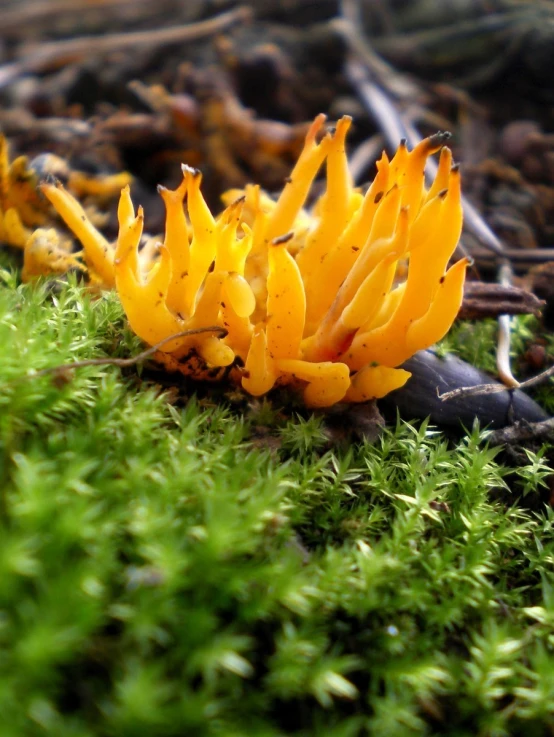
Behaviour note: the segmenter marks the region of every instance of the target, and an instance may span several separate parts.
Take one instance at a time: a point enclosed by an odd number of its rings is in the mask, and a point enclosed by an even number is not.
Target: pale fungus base
[[[116,288],[132,328],[150,346],[187,329],[218,325],[227,329],[227,336],[197,335],[168,342],[159,356],[168,368],[205,379],[227,366],[226,374],[252,395],[261,396],[277,385],[291,384],[302,388],[306,405],[320,408],[340,401],[359,402],[381,397],[406,383],[411,374],[397,367],[417,351],[428,347],[445,335],[455,318],[462,300],[466,263],[464,259],[447,268],[458,241],[462,224],[460,175],[441,134],[425,139],[410,153],[403,143],[390,162],[385,153],[377,163],[377,176],[365,195],[352,186],[345,150],[345,138],[351,122],[346,116],[317,142],[325,117],[318,116],[309,130],[303,150],[280,196],[274,201],[254,185],[225,195],[226,209],[215,219],[200,193],[201,172],[183,165],[183,183],[174,191],[158,188],[166,207],[166,233],[154,262],[151,251],[139,251],[143,228],[142,208],[135,212],[128,187],[123,188],[118,211],[119,235],[115,248],[90,224],[76,200],[59,185],[43,184],[43,191],[84,246],[87,266],[105,286]],[[325,161],[327,170],[326,189],[309,213],[303,209],[314,178]],[[424,185],[424,166],[429,155],[441,149],[438,175],[429,190]]]

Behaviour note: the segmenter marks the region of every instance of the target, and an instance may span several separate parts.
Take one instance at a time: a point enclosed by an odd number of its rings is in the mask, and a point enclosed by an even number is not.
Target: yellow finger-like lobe
[[[128,239],[133,237],[129,234],[133,231],[133,226],[136,216],[130,193],[130,187],[127,186],[122,189],[119,201],[117,214],[120,231],[126,231]],[[126,266],[138,280],[140,276],[138,249],[138,244],[130,246],[135,241],[131,240],[128,248],[125,241],[120,246],[120,257],[124,252],[124,258],[126,262]],[[116,248],[120,244],[116,243]]]
[[[139,207],[139,214],[132,223],[119,232],[114,264],[115,272],[116,288],[130,324],[135,333],[151,346],[183,330],[183,322],[167,309],[163,291],[156,291],[151,284],[146,286],[140,282],[133,270],[133,265],[136,261],[136,254],[142,233],[143,217]],[[180,346],[179,340],[168,343],[163,349],[167,352],[171,352]]]
[[[259,185],[247,185],[244,190],[230,190],[233,196],[229,198],[225,192],[221,199],[228,207],[238,200],[243,200],[243,205],[241,223],[242,229],[250,234],[251,241],[249,250],[250,262],[260,256],[266,256],[267,245],[264,241],[269,219],[269,214],[276,208],[276,203],[260,190]]]
[[[395,330],[399,327],[407,328],[408,324],[422,316],[428,308],[438,287],[440,280],[455,249],[461,232],[463,215],[461,204],[459,172],[457,170],[451,173],[449,190],[441,203],[441,207],[436,222],[429,226],[430,234],[424,248],[417,248],[411,251],[406,291],[402,302],[395,316],[393,325]]]
[[[326,362],[314,363],[301,360],[287,359],[282,359],[275,362],[275,366],[280,373],[288,375],[292,379],[308,382],[303,394],[306,405],[310,407],[323,407],[330,406],[342,400],[346,393],[350,384],[350,371],[345,364],[333,362]]]
[[[164,244],[170,254],[172,266],[172,278],[168,289],[167,302],[168,307],[175,312],[183,314],[186,308],[185,303],[185,284],[188,274],[190,258],[189,245],[189,232],[183,205],[184,198],[187,190],[187,182],[184,177],[177,190],[169,190],[159,185],[158,190],[164,202],[166,213],[165,233]]]
[[[364,323],[359,329],[359,333],[367,333],[382,326],[387,323],[395,312],[402,299],[406,284],[405,282],[400,284],[389,292],[380,305],[375,315]]]
[[[408,158],[409,154],[405,140],[402,140],[399,145],[393,157],[390,162],[389,171],[389,187],[391,187],[395,184],[404,183],[402,182],[407,166]]]
[[[196,329],[223,324],[220,317],[223,287],[227,275],[223,272],[212,272],[207,277],[194,314],[186,323],[187,329]],[[182,344],[185,347],[194,347],[210,366],[228,366],[233,362],[235,355],[231,347],[218,337],[212,336],[193,336],[184,340]]]
[[[52,229],[36,229],[25,244],[23,268],[21,276],[24,283],[34,278],[44,275],[46,276],[53,273],[62,274],[73,268],[79,271],[85,271],[83,264],[72,254],[67,249],[64,243],[61,243],[56,230]]]
[[[365,366],[352,377],[351,385],[346,394],[345,400],[349,402],[362,402],[374,399],[379,399],[385,396],[389,393],[403,386],[411,376],[411,373],[402,369],[397,369],[380,366]]]
[[[117,215],[121,217],[114,259],[114,272],[116,277],[119,276],[123,278],[133,277],[134,283],[140,284],[141,280],[141,276],[137,268],[138,262],[137,255],[142,235],[144,218],[142,208],[139,208],[136,216],[129,217],[129,211],[126,205],[121,204]]]
[[[9,175],[9,159],[7,139],[1,132],[0,134],[0,203],[4,209],[6,206],[7,200],[10,188]]]
[[[235,272],[243,276],[247,256],[251,246],[251,239],[248,235],[242,238],[237,237],[237,231],[240,225],[243,206],[243,200],[238,200],[225,210],[216,226],[217,252],[216,250],[215,270]]]
[[[132,202],[129,186],[125,186],[121,190],[117,213],[119,226],[122,228],[130,227],[136,216],[134,206]]]
[[[190,246],[190,252],[189,271],[185,286],[185,302],[184,309],[187,314],[192,314],[200,287],[216,257],[217,249],[216,223],[200,191],[202,177],[200,171],[184,165],[182,168],[187,187],[188,197],[187,201],[189,217],[193,234]]]
[[[401,192],[396,183],[384,196],[378,207],[376,214],[373,220],[372,227],[367,240],[368,243],[374,243],[382,239],[391,237],[395,229],[395,225],[397,221],[401,205]]]
[[[359,327],[373,317],[391,287],[396,267],[396,261],[391,263],[391,259],[385,259],[368,275],[351,301],[336,320],[329,319],[323,322],[313,338],[305,343],[304,357],[314,361],[335,360],[346,350]]]
[[[394,313],[386,323],[367,333],[358,334],[354,340],[346,361],[354,368],[360,368],[363,364],[374,361],[393,368],[411,355],[406,343],[406,334],[411,325],[427,312],[439,287],[447,263],[456,246],[461,231],[462,217],[459,183],[459,171],[451,171],[450,187],[442,202],[437,221],[424,248],[416,248],[410,255],[410,262],[407,282],[400,301]]]
[[[20,156],[13,161],[9,168],[9,193],[5,205],[6,209],[12,207],[17,210],[22,222],[29,227],[35,227],[43,225],[48,218],[36,192],[38,181],[36,174],[29,167],[28,157]]]
[[[222,286],[227,275],[223,272],[212,272],[207,277],[201,294],[198,301],[194,315],[189,321],[190,327],[199,328],[214,325],[218,322],[218,318],[221,305],[222,293]]]
[[[3,213],[0,209],[0,239],[9,245],[23,249],[31,234],[29,230],[23,226],[20,216],[15,208],[10,208]]]
[[[352,120],[346,116],[337,123],[337,127],[331,140],[327,163],[327,188],[318,205],[318,222],[306,238],[305,245],[299,252],[296,259],[304,281],[307,300],[307,309],[306,320],[308,332],[312,332],[328,307],[328,303],[319,281],[319,269],[323,261],[335,246],[348,223],[351,199],[355,194],[352,187],[345,150],[345,137]]]
[[[457,315],[463,299],[463,288],[468,259],[461,259],[449,269],[442,279],[435,297],[427,313],[409,327],[406,338],[406,347],[411,356],[415,352],[429,347],[445,336]]]
[[[408,249],[412,255],[418,250],[428,253],[433,248],[433,244],[432,240],[435,236],[435,229],[441,218],[441,214],[447,190],[443,190],[427,202],[422,208],[415,219],[410,228]]]
[[[240,317],[230,305],[230,301],[227,292],[228,283],[226,281],[223,286],[223,295],[221,311],[221,318],[223,327],[227,330],[227,335],[224,340],[225,344],[232,348],[235,353],[244,361],[247,357],[253,332],[253,327],[251,322],[248,317]]]
[[[306,305],[304,287],[299,269],[295,261],[288,252],[284,243],[271,245],[269,252],[269,274],[267,282],[268,289],[267,306],[267,344],[270,355],[274,358],[295,358],[299,356],[304,327]]]
[[[377,165],[378,171],[377,176],[345,229],[330,250],[314,268],[312,279],[315,284],[324,284],[327,288],[317,290],[320,297],[319,303],[312,308],[317,318],[321,318],[330,307],[339,288],[347,276],[367,241],[379,203],[387,186],[388,174],[388,160],[384,157]]]
[[[244,277],[236,273],[230,273],[225,281],[225,292],[224,299],[239,317],[243,318],[247,318],[251,316],[255,309],[256,305],[255,297],[251,287]]]
[[[111,175],[99,177],[93,177],[80,172],[75,171],[70,173],[68,181],[68,186],[76,196],[94,196],[104,198],[110,198],[118,193],[122,188],[131,184],[132,178],[128,172],[122,172]]]
[[[366,363],[374,362],[390,367],[398,366],[417,351],[429,347],[444,336],[455,319],[463,298],[463,287],[467,262],[461,259],[446,274],[438,280],[438,291],[427,312],[421,318],[409,320],[407,326],[400,325],[394,326],[392,319],[383,326],[366,333],[361,332],[356,335],[349,350],[341,357],[353,370],[359,370]]]
[[[389,291],[392,285],[396,268],[396,258],[394,254],[390,257],[385,259],[367,276],[349,305],[344,309],[340,319],[345,328],[351,330],[358,329],[364,322],[372,319]]]
[[[209,336],[195,341],[197,350],[199,354],[209,366],[218,367],[223,367],[231,365],[233,363],[235,356],[233,349],[221,340],[213,336]]]
[[[246,391],[254,396],[260,396],[266,393],[272,389],[278,376],[275,367],[274,361],[270,356],[267,344],[267,338],[265,330],[262,326],[257,326],[254,330],[250,347],[245,365],[244,375],[242,379],[242,386]]]
[[[402,172],[398,175],[397,180],[401,193],[403,206],[409,209],[410,221],[414,220],[420,207],[424,194],[424,175],[426,162],[430,154],[435,152],[441,146],[443,141],[436,143],[433,136],[423,140],[408,154],[405,167]]]
[[[321,324],[320,331],[328,330],[330,325],[336,322],[339,316],[356,295],[365,280],[381,262],[387,259],[393,258],[397,260],[404,254],[408,240],[408,211],[404,208],[399,211],[395,235],[389,239],[380,239],[375,242],[368,242],[338,291],[331,307]]]
[[[453,164],[452,159],[452,151],[446,146],[441,149],[437,173],[433,182],[425,198],[425,203],[431,200],[435,197],[443,190],[447,189],[449,180],[450,172]]]
[[[90,269],[96,273],[106,287],[113,287],[115,282],[113,262],[114,256],[113,248],[88,219],[85,212],[75,198],[60,184],[45,184],[40,185],[40,189],[54,207],[66,224],[79,240],[83,246],[85,254],[85,260]]]
[[[274,208],[269,217],[264,239],[266,246],[276,238],[283,235],[291,230],[294,222],[307,197],[313,181],[328,152],[330,137],[326,137],[321,143],[317,144],[316,138],[326,119],[324,115],[318,115],[307,132],[304,148]]]

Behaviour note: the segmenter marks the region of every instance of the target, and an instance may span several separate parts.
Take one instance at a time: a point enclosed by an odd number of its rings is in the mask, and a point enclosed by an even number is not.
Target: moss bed
[[[142,346],[128,330],[115,295],[91,296],[73,281],[22,286],[9,266],[1,271],[0,299],[0,720],[4,737],[51,734],[57,737],[207,735],[326,735],[546,735],[554,730],[554,519],[549,501],[550,470],[545,448],[528,449],[520,465],[486,444],[486,431],[475,429],[457,441],[448,440],[434,427],[399,420],[372,445],[362,442],[331,442],[324,414],[297,413],[277,401],[251,402],[204,392],[196,397],[161,386],[145,371],[97,366],[33,377],[31,372],[73,360],[138,354]],[[491,329],[485,324],[470,345],[484,365],[492,348]],[[461,325],[448,340],[454,349],[469,328]],[[528,321],[519,331],[523,348]]]

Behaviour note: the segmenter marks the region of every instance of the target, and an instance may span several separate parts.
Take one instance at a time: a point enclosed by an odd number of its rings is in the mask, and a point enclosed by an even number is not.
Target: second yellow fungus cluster
[[[23,282],[39,276],[54,273],[64,273],[73,268],[83,272],[87,270],[79,259],[80,254],[73,252],[73,244],[69,238],[61,238],[55,226],[54,215],[49,203],[36,188],[42,178],[62,176],[67,182],[68,189],[73,195],[88,200],[87,223],[91,218],[98,223],[104,222],[107,217],[98,211],[96,206],[110,199],[132,180],[127,172],[110,175],[93,176],[70,168],[65,160],[53,154],[41,154],[30,162],[26,156],[20,156],[10,161],[7,138],[0,132],[0,243],[21,249],[24,255],[24,264],[22,274]],[[72,197],[75,209],[80,207]]]
[[[154,258],[151,246],[140,249],[143,232],[143,209],[134,210],[128,186],[123,189],[118,210],[119,234],[115,248],[96,231],[74,198],[60,186],[46,184],[41,188],[84,246],[87,266],[107,286],[115,285],[132,328],[150,346],[185,330],[218,325],[226,330],[225,338],[210,333],[178,338],[165,344],[158,355],[170,368],[203,378],[223,370],[252,395],[261,396],[277,385],[290,384],[301,387],[306,404],[313,407],[378,398],[403,385],[411,375],[399,367],[409,356],[442,338],[454,320],[462,300],[466,263],[464,259],[447,268],[460,236],[462,217],[459,172],[440,133],[424,140],[410,152],[403,143],[390,161],[385,153],[377,163],[377,176],[365,194],[352,186],[345,150],[345,138],[351,122],[347,116],[317,141],[325,120],[320,115],[310,127],[302,152],[282,192],[275,201],[255,186],[225,194],[226,209],[215,219],[201,194],[201,172],[183,165],[183,181],[175,191],[159,187],[166,209],[166,232]],[[309,211],[304,209],[313,181],[326,161],[326,188]],[[437,176],[429,190],[424,185],[424,166],[429,155],[442,148]]]

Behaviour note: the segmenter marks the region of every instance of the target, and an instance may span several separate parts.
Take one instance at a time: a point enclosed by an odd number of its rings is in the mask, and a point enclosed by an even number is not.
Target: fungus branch
[[[359,7],[357,0],[341,0],[341,19],[333,25],[349,45],[350,57],[346,65],[346,74],[366,107],[376,120],[385,137],[392,146],[396,145],[399,139],[405,139],[413,146],[420,138],[418,131],[405,114],[400,111],[395,100],[406,101],[418,94],[418,88],[395,70],[391,69],[372,49],[367,39],[360,34]],[[463,196],[462,203],[464,215],[464,228],[469,231],[489,250],[493,252],[499,261],[499,280],[502,286],[510,286],[512,278],[512,268],[501,242],[471,203]],[[498,318],[497,369],[501,379],[508,387],[518,387],[519,383],[512,373],[510,365],[510,316],[500,314]],[[429,158],[427,162],[425,175],[428,182],[437,176],[437,163]],[[468,257],[466,250],[460,242],[459,249]]]

